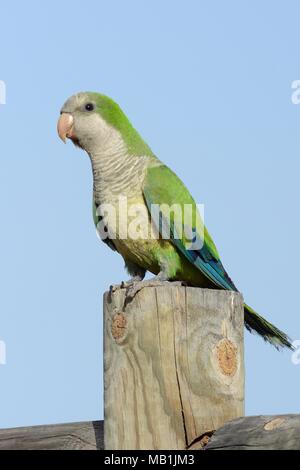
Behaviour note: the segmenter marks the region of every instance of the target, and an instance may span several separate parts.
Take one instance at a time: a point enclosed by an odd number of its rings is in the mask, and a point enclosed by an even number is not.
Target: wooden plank
[[[0,450],[92,450],[103,449],[103,421],[96,421],[92,422],[86,422],[63,424],[39,426],[14,428],[0,430]]]
[[[300,450],[300,414],[289,414],[289,415],[259,416],[253,416],[237,419],[226,424],[218,430],[212,437],[205,449],[206,450]]]
[[[118,289],[111,294],[107,292],[104,297],[105,373],[105,449],[120,449],[186,449],[201,436],[218,428],[227,421],[244,414],[243,299],[239,293],[179,286],[168,283],[163,283],[155,287],[146,287],[139,291],[131,302],[126,297],[126,289]]]
[[[289,415],[259,416],[245,417],[231,421],[220,427],[211,437],[204,435],[189,448],[195,451],[201,449],[212,450],[300,450],[300,415],[291,414]],[[0,450],[100,450],[104,449],[103,434],[103,420],[102,421],[88,422],[26,427],[0,430]],[[160,426],[159,421],[156,426]]]

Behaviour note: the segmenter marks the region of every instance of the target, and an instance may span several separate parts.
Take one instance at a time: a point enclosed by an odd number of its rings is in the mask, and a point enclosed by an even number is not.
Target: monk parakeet
[[[221,263],[220,256],[214,243],[203,223],[194,200],[185,186],[173,171],[159,160],[132,125],[118,105],[111,99],[105,95],[92,92],[83,92],[70,97],[63,105],[58,123],[58,133],[62,140],[71,139],[73,143],[86,151],[91,160],[93,175],[93,208],[95,224],[102,233],[102,238],[109,247],[122,255],[127,269],[132,278],[126,285],[133,287],[137,284],[153,285],[153,281],[143,281],[146,271],[156,274],[154,281],[184,281],[187,285],[238,291]],[[291,348],[291,344],[287,336],[245,304],[244,308],[245,324],[248,330],[256,332],[277,348],[283,346]],[[129,226],[128,217],[133,206],[136,215],[139,209],[138,224],[140,236]],[[126,202],[126,207],[120,205],[120,198]],[[177,211],[168,210],[175,204]],[[189,218],[185,217],[192,209],[192,214]]]

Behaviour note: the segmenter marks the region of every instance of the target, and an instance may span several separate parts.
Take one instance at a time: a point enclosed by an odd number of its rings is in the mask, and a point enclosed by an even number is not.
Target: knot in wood
[[[270,431],[276,429],[282,425],[285,421],[285,419],[283,418],[275,418],[265,424],[264,427],[265,430]]]
[[[113,316],[112,321],[111,330],[113,338],[116,340],[118,340],[122,339],[125,335],[127,327],[127,319],[124,313],[125,312],[118,312]]]
[[[234,376],[237,370],[237,349],[235,345],[231,341],[227,339],[222,339],[217,346],[217,357],[220,370],[223,374],[231,377]]]

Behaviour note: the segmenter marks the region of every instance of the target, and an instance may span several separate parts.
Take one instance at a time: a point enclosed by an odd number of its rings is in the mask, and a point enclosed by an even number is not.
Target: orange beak
[[[66,142],[66,138],[70,138],[75,137],[74,133],[73,132],[73,128],[74,120],[72,115],[68,113],[62,113],[58,121],[57,128],[58,134],[61,139],[65,144]]]

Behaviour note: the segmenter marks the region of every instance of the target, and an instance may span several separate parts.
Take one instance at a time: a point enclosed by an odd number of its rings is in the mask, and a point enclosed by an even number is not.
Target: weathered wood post
[[[244,415],[243,302],[241,294],[232,292],[177,286],[164,282],[159,287],[146,287],[139,291],[130,303],[125,301],[126,289],[104,294],[104,306],[105,408],[105,449],[111,450],[138,449],[159,450],[185,449],[201,445],[209,434],[227,421]]]

